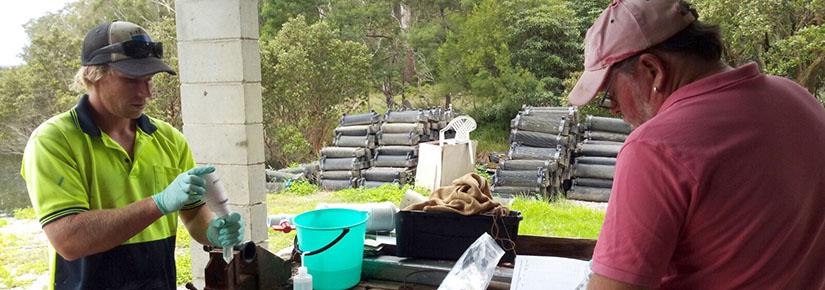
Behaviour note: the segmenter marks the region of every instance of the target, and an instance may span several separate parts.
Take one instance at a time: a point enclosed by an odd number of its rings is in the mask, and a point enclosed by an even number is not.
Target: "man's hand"
[[[220,247],[228,247],[233,246],[239,243],[243,236],[243,220],[238,212],[234,212],[224,218],[218,217],[214,218],[210,223],[207,232],[207,238],[212,245]]]
[[[206,190],[204,175],[214,172],[215,168],[211,166],[200,166],[192,169],[179,175],[162,191],[154,195],[153,198],[161,212],[165,215],[179,210],[185,205],[200,200]]]

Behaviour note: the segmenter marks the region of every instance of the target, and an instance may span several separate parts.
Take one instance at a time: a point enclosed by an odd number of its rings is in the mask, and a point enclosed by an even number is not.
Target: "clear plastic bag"
[[[505,252],[488,233],[484,233],[465,251],[448,274],[437,290],[483,290],[487,288],[493,276],[497,264]]]

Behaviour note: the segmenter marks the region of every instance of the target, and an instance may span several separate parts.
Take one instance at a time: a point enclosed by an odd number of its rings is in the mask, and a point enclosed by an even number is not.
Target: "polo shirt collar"
[[[83,94],[75,108],[78,118],[79,125],[83,132],[94,137],[101,137],[101,132],[99,128],[96,124],[92,116],[92,108],[90,103],[88,94]],[[154,133],[157,129],[157,128],[145,114],[142,114],[137,120],[137,126],[143,131],[148,134]]]
[[[756,63],[751,62],[729,71],[715,74],[696,81],[682,87],[673,92],[663,104],[657,112],[660,113],[679,101],[720,89],[735,83],[761,75],[760,71]]]

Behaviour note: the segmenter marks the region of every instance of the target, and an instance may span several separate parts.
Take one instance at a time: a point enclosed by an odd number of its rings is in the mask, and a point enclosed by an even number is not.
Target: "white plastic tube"
[[[348,204],[342,203],[321,203],[316,206],[316,209],[333,208],[344,208],[367,212],[369,213],[369,218],[367,221],[366,230],[369,232],[388,232],[395,229],[394,216],[398,210],[392,202],[382,202],[380,203]]]
[[[207,191],[204,196],[208,208],[219,218],[226,218],[229,214],[229,210],[228,206],[229,200],[226,195],[225,187],[215,172],[205,175]],[[233,250],[231,246],[227,247],[223,247],[223,258],[227,264],[232,260],[233,254]]]

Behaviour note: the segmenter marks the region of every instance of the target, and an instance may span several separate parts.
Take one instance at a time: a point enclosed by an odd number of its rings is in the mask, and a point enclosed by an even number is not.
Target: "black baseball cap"
[[[101,24],[89,31],[84,39],[81,60],[82,66],[108,64],[119,72],[131,77],[140,77],[165,72],[175,75],[175,71],[168,65],[161,60],[163,52],[162,44],[158,42],[152,42],[151,38],[142,27],[130,22],[122,21],[115,21]]]

